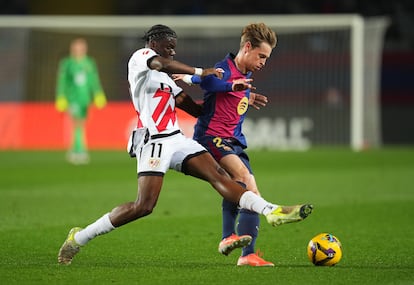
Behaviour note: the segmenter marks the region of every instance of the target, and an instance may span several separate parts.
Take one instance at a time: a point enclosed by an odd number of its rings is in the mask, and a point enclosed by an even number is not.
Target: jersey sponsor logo
[[[79,86],[80,87],[86,85],[87,81],[87,75],[85,71],[83,70],[81,70],[74,74],[74,81],[75,85]]]
[[[240,101],[237,107],[237,111],[239,115],[242,115],[247,111],[248,107],[248,99],[247,97],[243,97]]]

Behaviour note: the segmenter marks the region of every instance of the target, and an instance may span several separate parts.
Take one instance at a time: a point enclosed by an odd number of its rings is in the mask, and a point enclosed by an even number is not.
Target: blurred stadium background
[[[258,91],[269,96],[271,102],[268,107],[258,112],[250,111],[246,129],[247,136],[252,129],[255,133],[249,138],[253,147],[303,150],[315,145],[352,145],[353,128],[351,95],[353,91],[352,40],[353,30],[349,27],[324,24],[321,16],[339,18],[344,14],[360,15],[365,24],[362,61],[363,95],[362,123],[363,136],[358,147],[375,147],[391,145],[408,145],[414,143],[414,57],[413,4],[409,1],[298,1],[256,1],[254,6],[247,1],[158,1],[156,6],[150,2],[122,0],[78,1],[16,1],[0,1],[0,52],[0,149],[63,149],[68,142],[67,118],[53,109],[57,65],[60,58],[67,54],[69,41],[76,36],[83,36],[89,41],[89,54],[97,60],[103,86],[110,103],[102,112],[92,108],[88,128],[88,139],[91,149],[117,149],[124,148],[128,131],[134,124],[134,111],[129,102],[126,67],[130,54],[144,44],[139,40],[146,28],[163,21],[178,31],[179,39],[177,59],[196,66],[211,66],[228,52],[236,52],[241,28],[250,22],[268,19],[274,20],[279,42],[266,68],[254,76]],[[237,27],[220,29],[216,22],[211,28],[200,26],[207,16],[241,15],[239,19],[226,23]],[[308,22],[280,25],[279,19],[297,14],[321,17],[321,25],[308,28]],[[111,25],[121,18],[113,18],[105,24],[97,25],[101,16],[120,16],[129,23],[114,29]],[[190,133],[193,120],[183,114],[183,128]],[[201,90],[193,88],[185,88],[199,100],[202,95]],[[70,18],[79,15],[96,17]],[[293,19],[300,22],[305,17]]]

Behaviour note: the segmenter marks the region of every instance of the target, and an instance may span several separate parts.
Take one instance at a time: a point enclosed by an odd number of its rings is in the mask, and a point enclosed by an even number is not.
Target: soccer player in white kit
[[[202,77],[213,74],[220,76],[220,73],[213,68],[206,69],[194,68],[174,60],[177,37],[176,33],[168,27],[163,25],[155,25],[143,36],[146,43],[145,47],[136,51],[132,56],[128,64],[128,77],[133,104],[138,115],[138,130],[141,135],[135,142],[133,146],[137,160],[138,184],[137,199],[133,202],[129,202],[122,204],[84,228],[76,227],[71,229],[58,254],[58,262],[62,264],[70,264],[73,258],[86,243],[98,236],[109,232],[123,225],[150,214],[156,204],[162,187],[164,175],[168,169],[173,169],[209,182],[223,198],[238,204],[243,208],[265,215],[269,223],[274,226],[306,218],[311,212],[312,207],[306,207],[307,211],[282,211],[279,206],[268,202],[254,193],[247,190],[232,180],[209,153],[198,143],[182,134],[179,127],[175,110],[176,106],[195,116],[201,112],[201,106],[197,105],[170,77],[167,73],[178,73],[195,74]],[[248,85],[249,81],[244,82]]]

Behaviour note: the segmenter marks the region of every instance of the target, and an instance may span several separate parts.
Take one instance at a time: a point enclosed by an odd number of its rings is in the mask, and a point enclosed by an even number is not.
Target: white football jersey
[[[138,115],[138,127],[147,127],[151,135],[162,133],[170,133],[179,129],[175,107],[175,96],[182,92],[181,88],[177,86],[167,73],[150,69],[147,64],[147,60],[157,55],[154,50],[147,48],[143,48],[136,51],[131,57],[128,64],[128,78],[131,96],[134,107]]]

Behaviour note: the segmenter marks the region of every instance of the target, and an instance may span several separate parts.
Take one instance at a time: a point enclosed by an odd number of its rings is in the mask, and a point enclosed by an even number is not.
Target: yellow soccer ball
[[[336,264],[341,260],[342,256],[342,247],[341,243],[338,238],[333,235],[329,233],[321,233],[312,238],[309,242],[307,248],[307,254],[309,259],[314,265],[321,266],[332,266]]]

